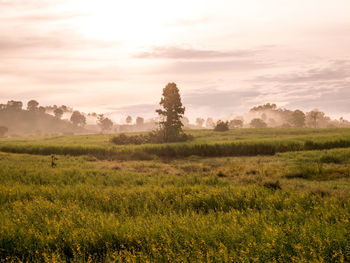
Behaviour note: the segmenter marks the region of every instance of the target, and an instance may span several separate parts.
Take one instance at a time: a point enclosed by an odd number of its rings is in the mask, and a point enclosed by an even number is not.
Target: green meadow
[[[273,155],[278,152],[339,148],[350,147],[350,129],[346,128],[314,129],[278,129],[271,128],[267,129],[237,129],[222,133],[202,130],[187,132],[195,138],[190,142],[182,143],[154,144],[132,145],[122,146],[114,145],[111,141],[114,135],[82,135],[43,137],[15,138],[6,138],[0,139],[0,151],[16,153],[24,153],[46,155],[56,154],[77,156],[84,155],[94,156],[99,159],[116,160],[147,160],[162,157],[168,158],[187,157],[194,155],[206,157],[239,156]]]
[[[222,133],[210,131],[190,131],[195,140],[187,143],[154,144],[131,146],[116,146],[110,140],[114,135],[86,135],[0,139],[0,262],[345,262],[350,262],[350,129],[238,129]],[[56,156],[56,167],[51,167],[51,154]]]

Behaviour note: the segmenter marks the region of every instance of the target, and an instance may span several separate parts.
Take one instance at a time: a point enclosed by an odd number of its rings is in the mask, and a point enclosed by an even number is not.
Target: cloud
[[[215,72],[230,72],[235,73],[239,72],[257,70],[270,67],[273,65],[268,63],[251,59],[235,59],[233,60],[214,60],[194,61],[179,61],[170,63],[155,71],[154,73],[161,74],[165,73],[172,74],[197,74]]]
[[[305,71],[301,71],[285,74],[273,75],[261,76],[254,79],[254,81],[263,82],[268,82],[291,83],[297,83],[316,82],[333,81],[337,81],[346,79],[350,78],[350,61],[335,61],[327,65],[320,67],[312,68]]]
[[[325,63],[321,66],[315,66],[305,70],[294,70],[293,72],[261,76],[255,78],[250,82],[260,86],[261,95],[256,100],[263,100],[267,101],[271,98],[281,101],[286,101],[286,108],[299,108],[306,111],[310,110],[314,108],[319,108],[327,113],[340,115],[342,113],[350,114],[350,106],[349,102],[350,94],[350,60],[338,60]]]
[[[25,7],[36,8],[41,8],[45,7],[52,6],[53,3],[57,3],[64,2],[64,0],[60,0],[50,1],[51,2],[44,0],[35,0],[31,1],[25,0],[3,0],[1,1],[0,2],[0,7],[3,8],[10,7],[8,8],[18,7],[22,7],[27,8]]]
[[[183,100],[185,104],[191,105],[191,107],[209,107],[215,109],[220,109],[234,108],[239,104],[247,99],[252,98],[258,96],[261,92],[250,90],[235,90],[223,91],[213,88],[209,89],[202,89],[187,93],[183,96]]]
[[[222,58],[230,58],[235,57],[237,58],[254,56],[259,50],[244,50],[226,51],[208,50],[200,49],[186,48],[174,46],[159,46],[157,47],[153,47],[151,51],[138,53],[133,57],[137,58],[168,59],[199,59]]]
[[[242,91],[237,90],[233,91],[222,91],[212,87],[210,88],[194,90],[183,93],[182,102],[186,109],[185,115],[193,119],[199,116],[227,116],[233,113],[245,112],[249,109],[247,105],[252,106],[253,104],[249,103],[249,101],[259,95],[259,92],[250,90]],[[136,116],[143,116],[147,118],[157,116],[155,110],[159,108],[158,102],[151,104],[139,104],[117,107],[107,107],[105,108],[111,112],[105,114],[114,118],[127,115]]]

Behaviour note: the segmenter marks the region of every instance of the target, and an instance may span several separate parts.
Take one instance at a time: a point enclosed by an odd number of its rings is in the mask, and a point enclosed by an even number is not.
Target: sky
[[[222,118],[245,113],[254,106],[270,102],[286,108],[307,111],[317,108],[334,118],[344,117],[350,120],[350,0],[180,0],[174,1],[162,0],[109,0],[0,0],[0,104],[12,99],[25,102],[34,98],[42,105],[68,105],[85,112],[111,113],[115,120],[127,115],[151,117],[156,115],[154,111],[158,107],[163,88],[170,82],[175,82],[179,88],[187,115],[192,121],[196,116]]]

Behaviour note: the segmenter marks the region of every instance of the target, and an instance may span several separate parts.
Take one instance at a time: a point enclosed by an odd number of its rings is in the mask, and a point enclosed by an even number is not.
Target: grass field
[[[37,138],[13,138],[0,140],[0,149],[10,152],[20,149],[29,153],[36,147],[46,150],[35,155],[0,152],[0,262],[22,261],[39,262],[279,262],[350,262],[350,147],[345,145],[350,139],[350,129],[284,129],[278,130],[274,129],[256,130],[251,129],[217,133],[206,131],[194,131],[195,140],[187,144],[124,146],[114,146],[109,142],[111,135],[98,135]],[[190,154],[186,157],[152,153],[149,160],[106,158],[82,150],[72,155],[58,155],[57,167],[51,168],[51,157],[42,154],[51,154],[50,149],[103,149],[118,153],[132,151],[150,155],[147,149],[159,149],[166,146],[169,151],[190,145],[186,151],[193,151],[196,145],[229,145],[232,149],[232,143],[254,146],[269,143],[274,146],[295,143],[293,151],[286,149],[262,155],[256,152],[255,156],[216,156],[223,153],[219,151],[211,157]],[[308,151],[307,147],[324,149]]]
[[[88,155],[93,156],[99,159],[120,160],[147,160],[159,157],[174,158],[195,155],[206,157],[241,156],[272,155],[278,152],[337,148],[346,147],[350,147],[350,129],[331,128],[333,129],[238,129],[223,133],[203,130],[201,131],[190,131],[189,133],[194,136],[194,140],[186,143],[154,144],[117,146],[112,143],[111,138],[115,135],[88,135],[41,137],[17,138],[6,138],[0,139],[0,151],[7,152],[37,154],[44,155],[57,154],[77,156],[84,155]]]

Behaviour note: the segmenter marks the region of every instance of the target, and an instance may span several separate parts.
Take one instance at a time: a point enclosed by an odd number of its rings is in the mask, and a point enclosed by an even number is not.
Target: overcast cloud
[[[117,117],[130,114],[154,116],[164,86],[169,82],[177,82],[189,117],[204,116],[221,117],[244,113],[257,104],[272,102],[287,108],[307,110],[318,108],[335,117],[345,116],[350,119],[350,15],[350,2],[346,0],[311,0],[307,1],[265,0],[230,1],[226,0],[163,1],[157,0],[144,1],[38,0],[0,0],[0,103],[13,99],[25,101],[36,98],[41,105],[63,104],[87,111],[113,112]]]

